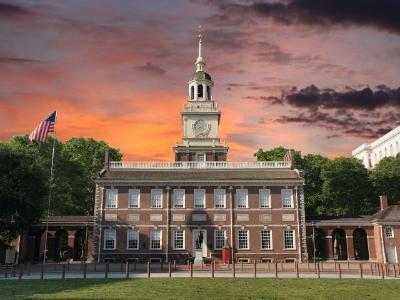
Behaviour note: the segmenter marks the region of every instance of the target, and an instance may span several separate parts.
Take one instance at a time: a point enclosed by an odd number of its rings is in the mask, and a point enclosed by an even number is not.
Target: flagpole
[[[54,126],[53,145],[52,150],[51,167],[50,172],[49,191],[48,203],[47,212],[46,224],[45,237],[45,244],[43,260],[43,264],[47,263],[46,262],[47,249],[48,235],[48,230],[50,210],[51,200],[51,196],[53,176],[54,163],[55,149],[56,133],[56,129]],[[57,111],[56,113],[56,119],[57,117]]]

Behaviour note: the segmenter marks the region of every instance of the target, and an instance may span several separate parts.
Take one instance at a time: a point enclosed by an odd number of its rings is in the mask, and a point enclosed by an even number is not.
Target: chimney
[[[380,198],[380,209],[381,211],[387,208],[388,207],[388,203],[387,196],[385,195],[381,195]]]
[[[105,153],[104,168],[107,169],[109,168],[110,156],[110,154],[108,150],[106,150]]]

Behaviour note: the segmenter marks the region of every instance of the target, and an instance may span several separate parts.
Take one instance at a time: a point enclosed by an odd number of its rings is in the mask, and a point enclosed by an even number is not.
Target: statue
[[[337,232],[334,237],[334,256],[338,258],[336,259],[341,259],[342,257],[342,246],[340,234]]]
[[[195,242],[196,242],[196,249],[202,249],[203,241],[203,233],[204,232],[200,231]]]

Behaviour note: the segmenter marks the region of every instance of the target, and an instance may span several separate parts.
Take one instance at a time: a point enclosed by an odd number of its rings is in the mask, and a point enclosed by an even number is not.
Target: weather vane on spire
[[[198,57],[195,66],[196,64],[196,71],[203,71],[205,64],[204,60],[202,56],[202,40],[203,30],[201,25],[199,25],[198,28],[199,47]]]

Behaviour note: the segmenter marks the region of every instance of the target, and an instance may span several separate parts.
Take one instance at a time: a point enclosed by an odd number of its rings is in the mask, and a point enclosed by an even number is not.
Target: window
[[[106,208],[117,208],[118,206],[118,190],[116,189],[111,188],[106,190]]]
[[[162,190],[160,189],[152,189],[151,192],[151,207],[154,208],[162,208]]]
[[[239,230],[238,235],[238,249],[249,249],[249,232],[246,230]]]
[[[385,158],[387,155],[387,148],[385,146],[384,153]]]
[[[211,100],[211,91],[210,86],[207,86],[207,99],[210,100]]]
[[[396,141],[396,152],[399,153],[400,151],[399,143],[400,142]]]
[[[157,230],[152,230],[150,233],[150,250],[156,250],[161,249],[161,230]]]
[[[203,85],[199,84],[197,87],[197,90],[198,98],[202,98],[203,96]]]
[[[184,249],[184,231],[182,230],[175,230],[173,236],[173,248],[176,249]]]
[[[282,189],[281,192],[281,199],[282,207],[285,208],[293,208],[293,190],[291,189]]]
[[[138,189],[129,189],[128,198],[128,208],[139,208],[140,206],[140,190]]]
[[[214,248],[215,250],[219,250],[223,248],[225,245],[226,238],[226,234],[225,230],[215,230],[214,233]]]
[[[268,189],[260,189],[259,192],[259,198],[260,208],[270,208],[271,206],[271,197],[270,190]]]
[[[261,248],[264,249],[271,250],[272,248],[272,231],[270,230],[262,230],[261,233]]]
[[[130,250],[137,249],[135,250],[139,249],[139,232],[135,230],[131,229],[128,229],[127,232],[127,249],[132,249]]]
[[[390,155],[393,156],[394,154],[393,150],[393,146],[391,143],[390,148]]]
[[[393,238],[394,236],[393,232],[393,228],[391,227],[385,227],[385,234],[386,238]]]
[[[190,94],[191,99],[194,99],[194,86],[191,86],[191,96]]]
[[[205,153],[196,153],[196,161],[203,162],[207,161],[206,160],[206,156]]]
[[[183,189],[174,189],[174,207],[177,208],[184,208],[185,206],[185,190]]]
[[[214,204],[215,208],[225,208],[226,193],[224,189],[215,189],[214,192]]]
[[[382,151],[379,151],[379,159],[383,158],[382,157]]]
[[[378,160],[377,155],[375,152],[374,157],[374,161],[376,164]]]
[[[284,230],[284,249],[295,249],[294,238],[294,230]]]
[[[237,199],[237,208],[248,208],[248,190],[246,189],[239,189],[236,191]]]
[[[116,230],[112,228],[108,228],[104,230],[104,249],[109,250],[114,250],[116,247]]]
[[[203,189],[195,189],[194,192],[194,208],[204,208],[206,207],[205,202],[205,190]]]

